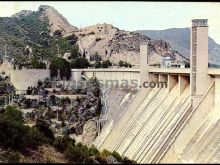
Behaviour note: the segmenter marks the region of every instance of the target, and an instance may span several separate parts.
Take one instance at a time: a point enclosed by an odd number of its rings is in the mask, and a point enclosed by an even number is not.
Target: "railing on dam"
[[[83,71],[90,72],[140,72],[140,69],[136,68],[137,69],[131,68],[96,68],[94,69],[71,69],[72,72],[79,72]]]

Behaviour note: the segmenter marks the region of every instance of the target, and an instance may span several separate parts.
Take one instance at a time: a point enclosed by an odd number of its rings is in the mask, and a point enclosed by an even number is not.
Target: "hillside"
[[[34,57],[41,61],[50,61],[51,58],[55,56],[62,56],[66,53],[76,52],[78,45],[81,55],[85,55],[90,59],[95,55],[99,55],[104,60],[109,58],[111,62],[117,65],[120,60],[128,62],[134,65],[139,65],[139,49],[140,43],[149,41],[150,52],[149,63],[152,64],[160,63],[162,56],[174,56],[176,61],[189,61],[184,56],[169,45],[169,43],[162,40],[152,39],[146,36],[137,33],[121,30],[109,24],[99,24],[92,26],[79,29],[73,26],[55,9],[49,6],[40,6],[37,12],[28,10],[19,12],[11,17],[6,17],[0,18],[0,55],[5,54],[5,45],[6,43],[7,55],[13,59],[14,59],[16,66],[19,65],[18,67],[30,65],[30,59]]]
[[[176,61],[186,61],[188,60],[175,50],[171,48],[171,46],[166,42],[162,40],[154,40],[146,36],[137,33],[121,30],[109,24],[99,24],[81,29],[74,33],[79,37],[78,45],[81,51],[85,51],[88,55],[92,56],[98,54],[104,59],[109,58],[112,62],[117,64],[121,60],[126,61],[135,65],[139,65],[139,51],[140,43],[149,42],[150,53],[149,62],[151,64],[160,63],[162,56],[174,56],[176,59]]]
[[[58,37],[54,37],[56,30],[61,31],[61,36],[72,30],[76,28],[69,24],[66,19],[55,10],[51,7],[47,6],[40,6],[38,11],[22,11],[16,14],[11,17],[6,17],[0,18],[0,56],[4,56],[6,47],[8,57],[14,59],[14,63],[18,66],[27,66],[30,62],[30,58],[34,57],[42,61],[49,60],[53,57],[58,55],[61,53],[66,53],[67,49],[72,50],[72,48],[75,48],[75,38],[70,36],[68,40],[64,38]]]
[[[190,29],[188,28],[171,28],[173,29],[161,30],[141,30],[135,31],[143,35],[145,35],[153,39],[159,40],[163,40],[169,43],[170,43],[171,47],[179,52],[186,57],[189,58],[190,52]],[[220,45],[215,42],[210,36],[209,39],[209,62],[213,64],[220,65]]]

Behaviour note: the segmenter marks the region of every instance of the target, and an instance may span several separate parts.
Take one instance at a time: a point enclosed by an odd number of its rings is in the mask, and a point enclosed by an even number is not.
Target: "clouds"
[[[10,16],[15,13],[21,10],[37,10],[41,4],[53,6],[57,10],[65,17],[66,17],[71,24],[78,27],[83,27],[100,23],[109,23],[121,29],[133,31],[134,30],[158,30],[170,28],[176,28],[191,27],[191,20],[195,18],[209,18],[209,35],[213,38],[220,44],[220,21],[218,21],[220,17],[220,4],[212,2],[208,3],[187,2],[60,2],[32,2],[0,2],[0,16]]]

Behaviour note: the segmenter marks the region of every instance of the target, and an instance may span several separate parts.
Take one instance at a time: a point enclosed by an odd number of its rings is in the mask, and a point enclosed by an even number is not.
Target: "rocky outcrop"
[[[101,100],[99,97],[99,87],[96,80],[92,80],[92,79],[88,81],[89,85],[86,90],[86,94],[85,98],[80,99],[80,101],[75,103],[72,109],[73,114],[72,115],[69,120],[70,124],[71,122],[71,127],[70,129],[71,133],[78,135],[82,135],[82,141],[85,141],[83,142],[88,143],[96,137],[96,126],[94,122],[99,115],[101,111]],[[88,138],[88,133],[90,137],[91,136],[92,137]],[[91,82],[94,82],[94,84],[91,84]]]
[[[52,7],[50,6],[44,5],[42,5],[40,6],[38,11],[41,13],[42,13],[42,17],[46,17],[48,19],[50,27],[51,32],[55,32],[56,30],[60,30],[62,33],[64,35],[68,33],[72,33],[71,32],[76,30],[77,28],[73,26],[68,22],[66,18],[62,16],[59,12]]]
[[[96,127],[96,122],[94,120],[90,120],[86,122],[83,128],[82,141],[83,143],[88,145],[92,143],[94,141],[98,134]]]
[[[103,60],[108,59],[113,63],[117,64],[121,60],[126,61],[134,65],[139,65],[139,52],[140,44],[144,42],[149,42],[150,53],[150,57],[149,62],[151,64],[160,63],[163,56],[172,56],[177,61],[189,61],[179,53],[173,49],[168,43],[162,40],[154,40],[149,38],[149,37],[132,32],[120,30],[109,24],[96,24],[98,25],[88,27],[86,28],[80,29],[75,33],[79,38],[78,44],[82,52],[85,51],[90,57],[98,53],[102,58]]]

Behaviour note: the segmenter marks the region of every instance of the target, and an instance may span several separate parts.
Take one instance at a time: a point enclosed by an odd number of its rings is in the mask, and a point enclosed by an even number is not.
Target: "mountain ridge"
[[[56,31],[61,31],[61,37],[67,37],[73,35],[73,34],[77,36],[77,42],[81,54],[87,53],[88,58],[97,54],[101,56],[103,60],[108,59],[116,65],[120,60],[129,62],[134,65],[139,66],[139,47],[142,42],[149,42],[149,47],[150,51],[149,60],[150,64],[159,64],[164,56],[172,56],[176,61],[187,62],[189,60],[176,50],[171,47],[169,43],[162,40],[156,40],[146,36],[133,32],[122,30],[109,24],[98,24],[82,28],[78,28],[70,24],[67,19],[52,7],[43,5],[41,5],[37,11],[32,11],[26,10],[13,15],[12,17],[4,18],[0,18],[0,33],[4,34],[0,38],[0,54],[4,55],[4,44],[7,43],[7,47],[8,55],[17,58],[19,57],[20,61],[24,61],[26,57],[22,57],[25,52],[25,47],[35,47],[35,52],[33,49],[33,54],[36,54],[37,49],[41,49],[43,46],[53,44],[54,41],[50,41]],[[41,58],[45,56],[59,54],[61,47],[56,50],[53,47],[53,52],[50,52],[42,50],[40,53]],[[62,52],[61,56],[68,52]]]
[[[168,28],[170,29],[160,30],[140,30],[134,31],[143,35],[146,35],[154,39],[161,39],[170,43],[171,47],[178,51],[182,54],[187,58],[189,58],[190,54],[190,28]],[[215,64],[220,65],[220,45],[214,41],[210,36],[209,38],[209,63],[211,64]]]

